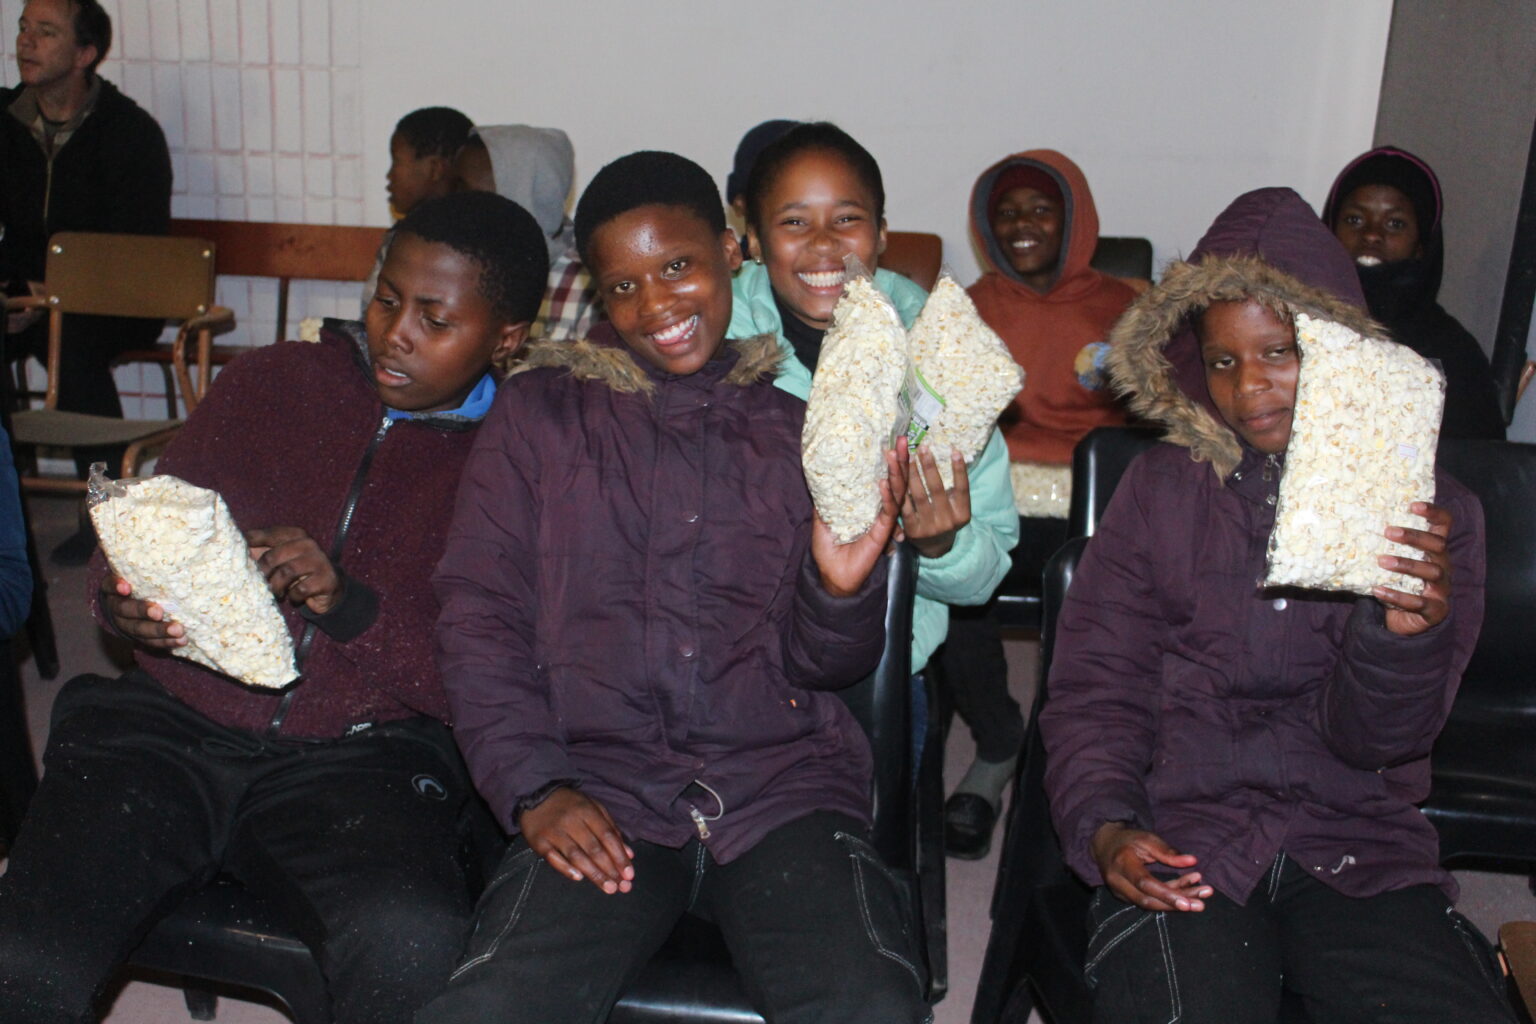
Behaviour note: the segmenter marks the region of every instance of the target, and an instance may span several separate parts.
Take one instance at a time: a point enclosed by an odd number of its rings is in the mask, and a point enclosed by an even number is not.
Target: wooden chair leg
[[[1536,922],[1508,922],[1499,929],[1499,942],[1502,958],[1508,971],[1514,978],[1527,1014],[1536,1016]]]

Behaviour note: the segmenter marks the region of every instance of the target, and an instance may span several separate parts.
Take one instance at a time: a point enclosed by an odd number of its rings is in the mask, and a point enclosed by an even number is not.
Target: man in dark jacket
[[[17,39],[18,87],[0,91],[0,167],[5,171],[0,193],[0,273],[9,296],[36,292],[43,281],[47,240],[61,230],[165,235],[169,225],[172,170],[164,134],[155,119],[95,72],[111,43],[111,21],[96,0],[28,0],[23,10]],[[163,325],[157,320],[72,315],[65,319],[60,371],[59,409],[108,416],[123,415],[110,364],[120,353],[153,344]],[[47,326],[35,317],[8,323],[8,332],[22,328],[9,351],[47,359]],[[61,561],[80,565],[90,554],[88,530],[60,550]],[[78,450],[75,457],[81,473],[96,459],[112,460],[109,451]]]
[[[1482,623],[1484,566],[1482,516],[1475,496],[1440,472],[1432,502],[1415,502],[1383,536],[1413,548],[1412,557],[1383,556],[1382,567],[1423,580],[1422,595],[1378,586],[1370,596],[1261,588],[1302,364],[1289,314],[1304,313],[1376,337],[1346,252],[1290,189],[1263,189],[1240,197],[1217,219],[1188,261],[1168,267],[1160,284],[1133,304],[1111,334],[1111,370],[1136,413],[1167,427],[1167,440],[1131,465],[1086,552],[1061,615],[1041,728],[1048,753],[1046,784],[1067,863],[1096,889],[1087,966],[1098,1021],[1275,1022],[1283,986],[1303,999],[1313,1021],[1505,1021],[1512,1019],[1476,950],[1475,929],[1450,910],[1456,884],[1440,866],[1435,831],[1414,805],[1429,793],[1429,749],[1444,722]]]

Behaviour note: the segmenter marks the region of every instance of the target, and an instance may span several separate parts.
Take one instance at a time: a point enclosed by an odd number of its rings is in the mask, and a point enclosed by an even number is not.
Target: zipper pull
[[[711,833],[706,820],[700,811],[695,807],[691,807],[689,813],[694,823],[699,835],[700,840],[706,840],[711,837]]]
[[[1277,460],[1275,455],[1272,454],[1267,456],[1263,468],[1262,480],[1269,483],[1273,478],[1273,472],[1277,465]]]

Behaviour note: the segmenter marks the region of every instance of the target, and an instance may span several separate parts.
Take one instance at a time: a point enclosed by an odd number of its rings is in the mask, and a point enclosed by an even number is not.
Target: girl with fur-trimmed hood
[[[1062,613],[1041,725],[1048,753],[1046,786],[1067,862],[1096,889],[1087,970],[1098,1020],[1276,1021],[1283,989],[1301,997],[1314,1021],[1511,1021],[1471,925],[1450,910],[1456,883],[1440,866],[1435,832],[1414,805],[1429,793],[1428,751],[1446,716],[1482,621],[1484,559],[1481,508],[1467,489],[1437,472],[1435,502],[1417,502],[1384,536],[1419,550],[1418,559],[1383,556],[1382,566],[1424,579],[1422,596],[1379,587],[1372,597],[1260,589],[1301,366],[1291,318],[1301,312],[1375,335],[1347,254],[1298,195],[1286,188],[1246,193],[1220,215],[1193,254],[1133,305],[1111,335],[1110,371],[1138,415],[1165,425],[1168,440],[1131,465],[1086,552]]]

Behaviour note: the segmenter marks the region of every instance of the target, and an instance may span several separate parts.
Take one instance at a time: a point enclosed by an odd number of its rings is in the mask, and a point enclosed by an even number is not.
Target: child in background
[[[455,109],[446,107],[428,107],[413,111],[398,121],[390,140],[391,160],[386,179],[390,208],[395,217],[403,217],[423,201],[449,194],[456,189],[454,159],[474,126],[467,116]],[[361,299],[361,309],[364,317],[376,291],[377,279],[393,235],[392,228],[381,242],[373,269],[365,281]]]
[[[1056,469],[1065,490],[1074,445],[1094,427],[1124,423],[1125,415],[1097,365],[1105,337],[1137,292],[1132,285],[1089,266],[1100,235],[1096,207],[1084,175],[1074,162],[1054,150],[1040,149],[1009,156],[981,173],[971,193],[971,233],[988,271],[968,290],[982,318],[997,332],[1026,373],[1024,387],[999,419],[1015,474],[1020,543],[1014,559],[1038,576],[1048,558],[1067,539],[1063,501],[1039,503],[1032,496],[1043,488],[1033,467]],[[1012,779],[1024,733],[1023,715],[1007,690],[1007,668],[996,614],[991,605],[960,610],[952,617],[950,639],[940,656],[942,677],[977,744],[977,757],[945,806],[946,846],[951,855],[971,859],[987,854],[1006,783]]]
[[[762,122],[744,134],[735,151],[733,158],[733,167],[727,178],[725,197],[735,225],[740,226],[739,236],[743,241],[743,256],[750,259],[753,255],[744,240],[746,216],[746,190],[752,168],[762,149],[802,122],[792,120],[776,119]]]
[[[1390,331],[1392,338],[1441,365],[1447,384],[1442,437],[1503,440],[1505,430],[1489,360],[1475,338],[1437,302],[1444,257],[1440,182],[1430,167],[1415,155],[1394,147],[1380,147],[1357,158],[1343,169],[1331,190],[1322,217],[1354,259],[1371,315]]]
[[[567,135],[558,129],[519,125],[477,126],[455,162],[459,188],[497,193],[516,202],[535,215],[548,241],[550,272],[545,298],[533,327],[532,338],[559,341],[584,340],[602,317],[601,306],[588,273],[576,249],[572,222],[565,212],[574,179],[574,151]]]
[[[1351,262],[1335,238],[1294,191],[1273,187],[1239,197],[1215,222],[1185,264],[1173,264],[1115,327],[1109,366],[1135,412],[1166,426],[1168,440],[1131,464],[1086,550],[1061,613],[1041,726],[1047,754],[1046,787],[1066,860],[1095,890],[1087,968],[1098,1022],[1177,1019],[1195,1024],[1275,1024],[1285,989],[1303,1001],[1309,1021],[1512,1022],[1513,1017],[1471,923],[1450,912],[1456,883],[1439,864],[1437,834],[1415,805],[1429,794],[1429,750],[1447,715],[1482,622],[1484,561],[1481,508],[1469,491],[1439,471],[1433,503],[1416,501],[1382,537],[1417,549],[1416,558],[1381,555],[1381,567],[1423,579],[1422,596],[1379,586],[1372,597],[1260,586],[1302,369],[1292,319],[1298,311],[1366,333],[1371,329]]]
[[[397,216],[405,216],[424,200],[450,194],[455,188],[454,160],[469,137],[474,124],[468,117],[456,109],[445,107],[428,107],[413,111],[398,121],[390,140],[391,163],[387,175],[387,187],[391,207]]]
[[[610,317],[589,342],[537,344],[497,401],[465,472],[448,548],[434,581],[442,601],[438,653],[470,771],[503,825],[517,836],[479,909],[476,934],[446,993],[419,1014],[418,1023],[600,1021],[688,909],[717,922],[752,1001],[769,1021],[908,1022],[929,1020],[913,940],[904,932],[895,884],[863,837],[870,820],[871,755],[865,735],[833,690],[872,671],[884,646],[886,558],[901,501],[902,464],[893,451],[881,514],[866,536],[839,546],[813,511],[799,459],[804,403],[772,386],[780,349],[772,336],[728,341],[732,273],[741,260],[713,181],[701,167],[671,153],[640,152],[611,163],[594,177],[576,210],[577,243],[602,290]]]
[[[475,430],[497,388],[490,367],[521,347],[548,269],[540,231],[528,214],[500,197],[465,195],[423,202],[400,223],[365,324],[331,321],[318,344],[280,343],[244,354],[223,371],[159,462],[158,469],[220,493],[243,530],[296,639],[303,677],[281,694],[245,687],[169,652],[186,643],[182,626],[161,606],[137,599],[98,554],[92,581],[102,622],[134,642],[135,668],[118,679],[81,675],[65,685],[54,704],[43,777],[0,883],[0,1004],[10,1022],[91,1021],[97,992],[159,915],[223,870],[275,907],[317,956],[338,1022],[403,1022],[442,986],[465,940],[483,865],[469,854],[481,840],[492,858],[500,839],[474,794],[446,723],[449,708],[432,656],[430,632],[438,610],[428,577],[443,548],[455,488]]]
[[[752,169],[747,190],[747,236],[754,259],[735,276],[731,334],[740,337],[769,333],[778,338],[784,357],[775,384],[803,399],[808,396],[823,337],[843,288],[845,255],[853,254],[875,273],[875,281],[909,327],[927,299],[924,290],[901,275],[876,268],[886,240],[883,182],[877,162],[862,146],[834,125],[810,122],[797,126],[761,151]],[[904,532],[919,552],[912,658],[913,673],[920,673],[946,636],[950,605],[985,604],[1006,573],[1018,526],[1007,474],[1006,450],[995,431],[982,454],[968,467],[957,459],[953,488],[945,489],[931,453],[921,447],[912,459],[902,521]]]

